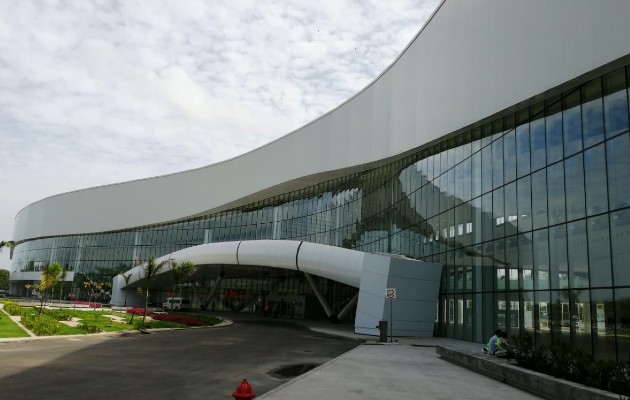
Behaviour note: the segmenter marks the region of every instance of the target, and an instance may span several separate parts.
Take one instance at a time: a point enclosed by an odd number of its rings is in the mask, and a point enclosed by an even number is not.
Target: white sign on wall
[[[386,298],[389,299],[396,299],[396,289],[394,288],[387,288],[385,294]]]

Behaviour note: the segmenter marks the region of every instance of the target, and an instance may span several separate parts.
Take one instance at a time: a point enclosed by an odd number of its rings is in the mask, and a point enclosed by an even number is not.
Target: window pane
[[[546,165],[546,152],[545,129],[544,109],[542,104],[532,107],[530,111],[532,120],[530,124],[530,135],[531,157],[531,170],[534,171],[543,167]]]
[[[532,189],[532,202],[533,224],[533,229],[544,227],[548,225],[547,210],[547,195],[546,170],[541,170],[531,175]]]
[[[615,339],[615,313],[613,305],[613,291],[608,289],[601,290],[591,290],[591,309],[594,314],[592,321],[593,355],[596,360],[606,359],[610,359],[614,360],[616,358]]]
[[[508,236],[513,235],[518,233],[517,229],[518,217],[517,203],[516,188],[516,182],[513,182],[505,186],[504,191],[505,215],[505,235]]]
[[[519,124],[516,128],[517,177],[521,177],[528,174],[530,171],[530,142],[528,116],[528,109],[517,113],[517,124]]]
[[[581,109],[580,108],[580,92],[576,90],[565,96],[562,101],[562,105],[563,113],[562,117],[563,123],[563,131],[564,153],[567,156],[574,154],[582,149]]]
[[[606,136],[611,137],[623,131],[628,130],[628,106],[626,86],[625,69],[621,69],[603,78],[604,96],[604,111],[606,130]]]
[[[493,195],[493,216],[494,220],[493,227],[494,233],[493,235],[495,239],[504,237],[505,218],[504,199],[503,188],[494,190]]]
[[[603,215],[597,217],[589,218],[587,222],[588,226],[588,248],[589,258],[590,280],[592,287],[603,287],[612,285],[611,268],[610,243],[608,215]]]
[[[529,176],[517,180],[518,213],[518,226],[521,231],[528,231],[532,229],[532,216],[531,193],[531,180]]]
[[[564,168],[563,163],[559,162],[547,168],[547,183],[549,224],[561,223],[566,221],[565,213]]]
[[[514,129],[506,134],[503,141],[504,149],[504,178],[505,182],[510,182],[516,179],[516,151],[515,134]]]
[[[587,288],[589,285],[588,257],[587,248],[586,221],[582,220],[571,223],[567,225],[567,236],[570,282],[570,288]]]
[[[566,225],[560,225],[549,229],[549,235],[550,267],[550,280],[551,288],[567,289],[569,286],[567,248]]]
[[[482,188],[482,192],[485,193],[489,192],[492,188],[492,182],[493,163],[492,156],[492,146],[487,146],[482,149],[482,175],[481,180]]]
[[[552,163],[563,158],[562,117],[561,103],[559,99],[553,101],[547,105],[545,124],[546,124],[546,147],[547,163]]]
[[[607,185],[606,180],[602,178],[606,175],[605,148],[604,144],[601,144],[584,152],[585,189],[586,195],[586,207],[587,215],[592,215],[607,211],[608,207]]]
[[[548,233],[546,229],[533,232],[533,252],[535,289],[549,289],[549,256]]]
[[[601,80],[598,78],[583,86],[582,89],[582,101],[584,102],[582,106],[583,132],[583,142],[585,148],[602,141],[604,137],[603,114],[603,106],[601,96]]]
[[[626,338],[630,337],[630,289],[625,288],[615,290],[615,298],[617,322],[617,337],[622,338]],[[618,344],[618,361],[627,361],[630,353],[630,341],[626,340],[620,340]]]
[[[566,206],[567,220],[572,220],[582,218],[585,216],[585,204],[584,181],[583,158],[581,153],[565,160],[565,178]]]
[[[611,213],[610,218],[612,257],[613,266],[615,281],[615,285],[620,286],[630,285],[630,209]]]
[[[471,197],[474,199],[482,194],[481,187],[481,178],[482,174],[481,161],[481,152],[476,152],[478,153],[473,154],[472,159],[472,172],[471,170],[472,178]]]
[[[608,184],[610,210],[630,206],[630,135],[627,133],[607,141],[607,148]]]
[[[521,288],[526,290],[529,289],[533,289],[533,276],[532,233],[523,234],[518,236],[519,256],[519,264],[521,279]]]
[[[495,188],[499,187],[503,185],[503,140],[504,139],[500,138],[495,141],[492,144],[493,165],[492,166],[492,181],[493,179],[492,187]]]

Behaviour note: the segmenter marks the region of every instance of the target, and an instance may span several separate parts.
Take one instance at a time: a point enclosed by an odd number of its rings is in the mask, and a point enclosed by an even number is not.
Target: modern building
[[[58,260],[77,274],[103,267],[132,266],[134,258],[182,259],[193,256],[206,267],[188,288],[219,292],[216,306],[237,308],[252,302],[250,293],[258,293],[288,310],[302,300],[300,311],[318,313],[327,302],[330,314],[352,319],[353,310],[342,314],[358,291],[355,326],[362,328],[361,315],[376,307],[371,319],[386,318],[388,303],[376,299],[392,278],[407,291],[427,293],[439,286],[437,305],[428,298],[409,300],[404,314],[413,319],[413,304],[425,311],[429,302],[436,335],[482,342],[498,327],[513,335],[530,332],[539,345],[563,338],[598,358],[625,359],[630,352],[630,150],[628,86],[630,79],[630,2],[622,0],[444,1],[397,60],[366,88],[326,115],[259,149],[227,161],[191,171],[57,195],[29,205],[18,213],[13,238],[19,243],[13,253],[11,291],[16,292],[50,261]],[[438,284],[419,285],[435,264],[442,270]],[[363,259],[384,257],[384,264],[376,273]],[[425,271],[405,282],[404,275],[411,270]],[[309,269],[306,274],[298,267],[303,260]]]

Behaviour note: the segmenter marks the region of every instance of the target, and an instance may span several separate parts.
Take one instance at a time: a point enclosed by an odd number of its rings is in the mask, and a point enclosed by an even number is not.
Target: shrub
[[[626,396],[630,396],[630,359],[626,362],[617,362],[610,360],[604,360],[594,361],[592,356],[574,347],[567,340],[556,340],[550,345],[536,348],[531,334],[526,333],[513,339],[514,359],[519,366],[556,377],[580,383]]]
[[[22,324],[32,331],[35,335],[40,336],[50,336],[55,335],[59,333],[61,327],[59,323],[51,317],[44,315],[40,315],[24,314],[21,320]]]
[[[137,307],[135,308],[129,308],[125,311],[128,313],[139,315],[141,316],[144,315],[145,310],[146,309]],[[153,313],[151,310],[147,309],[146,311],[146,315],[150,317]]]
[[[42,314],[46,315],[58,321],[69,321],[72,319],[73,315],[64,310],[43,309]]]
[[[181,315],[161,314],[156,314],[151,317],[156,320],[173,322],[182,324],[190,326],[202,326],[203,324],[202,322],[196,319],[186,316]]]
[[[5,301],[4,305],[4,309],[9,315],[16,316],[22,316],[25,311],[26,310],[22,307],[10,301]]]
[[[90,334],[103,332],[103,330],[99,327],[98,326],[85,323],[81,323],[77,326],[87,334]]]

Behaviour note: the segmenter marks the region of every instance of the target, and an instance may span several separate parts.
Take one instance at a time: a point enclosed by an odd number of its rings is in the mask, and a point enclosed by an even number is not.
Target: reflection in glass
[[[563,117],[562,115],[563,125],[563,130],[564,152],[565,156],[569,156],[576,153],[582,149],[582,130],[581,119],[580,96],[580,90],[575,90],[563,97],[562,101]]]
[[[614,359],[616,355],[615,342],[615,313],[613,299],[613,291],[609,289],[604,289],[600,290],[591,290],[591,309],[593,312],[592,321],[593,353],[596,359]]]
[[[630,286],[630,209],[611,213],[610,218],[611,243],[613,268],[615,284],[619,286]]]
[[[604,110],[606,133],[606,137],[611,137],[621,132],[628,130],[628,103],[626,85],[626,78],[625,71],[623,68],[608,75],[604,76],[603,80]]]
[[[548,225],[547,206],[547,187],[546,170],[541,170],[531,175],[532,189],[532,203],[533,225],[533,229],[541,228]]]
[[[589,263],[591,287],[606,287],[612,285],[610,247],[609,226],[608,215],[603,215],[587,219],[588,239],[588,243]]]
[[[619,208],[630,206],[630,134],[626,133],[608,141],[606,145],[607,151],[606,155],[608,179],[608,189],[610,208],[612,210]]]
[[[563,144],[562,121],[562,116],[561,103],[559,99],[554,99],[547,103],[546,116],[545,120],[546,128],[546,147],[547,163],[550,164],[563,158]]]
[[[549,289],[549,256],[548,233],[546,229],[541,229],[543,230],[534,231],[533,236],[533,256],[535,280],[535,289]]]
[[[566,221],[565,210],[565,193],[564,189],[565,185],[564,178],[564,166],[562,162],[559,162],[547,168],[547,185],[549,225],[554,224],[561,223]]]
[[[566,212],[568,221],[585,217],[585,203],[584,180],[583,158],[581,153],[569,158],[564,161],[565,171],[565,181],[566,203]]]
[[[582,106],[583,132],[583,142],[585,148],[602,141],[604,137],[603,114],[603,107],[601,95],[601,80],[598,78],[583,86],[582,89],[582,101],[584,102]]]
[[[585,190],[586,194],[586,207],[587,215],[592,215],[607,211],[608,207],[608,200],[606,179],[602,179],[606,176],[605,148],[604,143],[584,151]]]
[[[587,288],[589,285],[588,259],[587,246],[586,221],[582,220],[567,224],[567,242],[569,265],[570,288]]]

